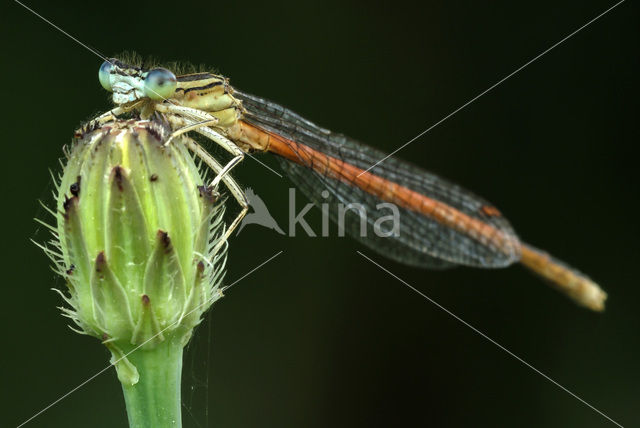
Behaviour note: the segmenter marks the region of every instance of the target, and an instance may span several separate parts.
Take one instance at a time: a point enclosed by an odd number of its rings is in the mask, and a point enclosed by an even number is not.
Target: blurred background
[[[598,315],[579,308],[518,266],[493,271],[463,268],[437,272],[410,268],[384,259],[345,237],[309,238],[299,229],[295,239],[252,225],[230,241],[227,283],[235,281],[282,249],[283,253],[233,286],[209,313],[185,357],[184,427],[347,427],[434,426],[606,427],[614,424],[448,315],[357,254],[358,249],[622,425],[639,426],[640,292],[636,267],[640,253],[638,165],[638,5],[627,1],[399,152],[397,156],[453,180],[491,201],[508,217],[521,237],[588,273],[610,293],[606,312]],[[317,123],[390,152],[613,5],[614,1],[445,2],[373,4],[369,2],[172,2],[140,1],[25,3],[84,43],[110,56],[128,49],[166,61],[177,60],[207,65],[230,78],[234,86],[281,103]],[[109,98],[96,79],[101,59],[12,1],[3,3],[1,18],[2,45],[3,189],[2,312],[2,426],[15,426],[108,365],[108,353],[95,339],[71,333],[56,307],[62,302],[50,287],[64,287],[39,249],[28,240],[47,238],[32,217],[47,218],[37,201],[52,202],[49,169],[59,169],[58,160],[78,124],[110,108]],[[124,402],[114,371],[110,369],[32,421],[28,426],[103,427],[126,426]],[[248,158],[235,172],[243,187],[252,187],[286,231],[290,180],[278,177]],[[321,214],[315,209],[305,218],[319,231]],[[267,155],[260,159],[277,170],[278,164]],[[298,208],[308,202],[298,191]]]

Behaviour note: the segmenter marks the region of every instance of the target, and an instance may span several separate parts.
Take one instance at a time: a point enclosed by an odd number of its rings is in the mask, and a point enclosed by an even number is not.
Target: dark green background
[[[638,8],[628,1],[401,151],[398,156],[462,184],[495,203],[509,218],[521,237],[582,269],[602,284],[610,296],[605,314],[594,314],[575,306],[519,267],[495,271],[461,268],[442,272],[422,271],[387,261],[346,238],[288,238],[252,225],[230,241],[228,283],[240,277],[281,249],[285,253],[234,286],[213,310],[187,355],[185,382],[195,389],[194,400],[185,395],[185,426],[246,427],[531,426],[615,426],[355,253],[360,250],[624,426],[640,426],[639,309],[638,142]],[[390,152],[615,3],[609,1],[410,3],[375,4],[366,2],[175,2],[141,1],[54,4],[29,1],[30,6],[78,39],[110,56],[127,49],[160,58],[210,64],[246,91],[275,100],[321,124]],[[48,268],[48,260],[28,239],[45,239],[31,218],[45,215],[36,200],[50,201],[50,173],[79,123],[109,108],[109,99],[96,80],[101,59],[9,0],[2,5],[2,305],[2,426],[15,426],[104,367],[109,356],[96,340],[71,333],[55,306],[62,302],[49,288],[64,286]],[[123,401],[113,370],[98,377],[34,420],[29,426],[109,427],[126,425]],[[282,227],[286,227],[288,180],[273,175],[250,159],[237,168],[237,178],[263,198]],[[319,230],[320,218],[316,212],[308,220]]]

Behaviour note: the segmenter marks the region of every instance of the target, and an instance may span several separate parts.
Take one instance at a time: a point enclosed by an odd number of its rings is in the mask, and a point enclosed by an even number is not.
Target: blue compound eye
[[[176,76],[169,70],[162,68],[157,68],[149,71],[144,81],[144,92],[147,97],[153,100],[163,100],[171,97],[174,93],[177,85],[176,80]]]
[[[112,68],[112,64],[108,61],[104,61],[99,70],[99,80],[104,89],[110,92],[113,91],[111,86],[110,77],[110,73]]]

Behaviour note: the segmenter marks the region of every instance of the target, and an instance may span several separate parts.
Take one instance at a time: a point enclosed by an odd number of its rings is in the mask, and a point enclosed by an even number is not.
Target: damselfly
[[[216,187],[221,180],[241,206],[241,211],[228,228],[228,237],[248,210],[248,204],[240,187],[228,172],[243,159],[245,153],[268,152],[275,154],[294,183],[316,204],[330,203],[357,204],[367,209],[367,228],[375,228],[385,214],[375,209],[381,203],[393,204],[399,210],[399,229],[394,234],[362,233],[359,216],[346,217],[346,229],[348,233],[378,253],[404,264],[427,268],[441,268],[457,265],[491,268],[505,267],[517,261],[549,281],[580,304],[595,310],[603,310],[606,294],[588,277],[545,253],[519,240],[509,223],[492,204],[454,184],[410,164],[387,156],[382,152],[347,137],[320,127],[278,104],[234,89],[225,77],[206,72],[178,75],[164,68],[147,69],[110,58],[101,65],[99,76],[102,86],[113,93],[114,109],[98,117],[96,121],[107,121],[126,112],[135,111],[144,119],[155,113],[164,115],[174,130],[173,138],[191,131],[201,134],[231,153],[232,159],[223,166],[194,140],[187,137],[181,140],[217,174],[210,185]]]

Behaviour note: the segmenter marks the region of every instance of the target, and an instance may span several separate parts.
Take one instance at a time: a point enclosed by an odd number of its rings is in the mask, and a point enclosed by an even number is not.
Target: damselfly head
[[[114,58],[105,61],[101,66],[99,70],[99,79],[102,86],[107,90],[113,93],[113,102],[118,105],[125,104],[145,98],[157,101],[165,100],[171,97],[175,91],[177,84],[175,74],[164,68],[155,68],[150,70],[146,70],[139,67],[124,63]]]

